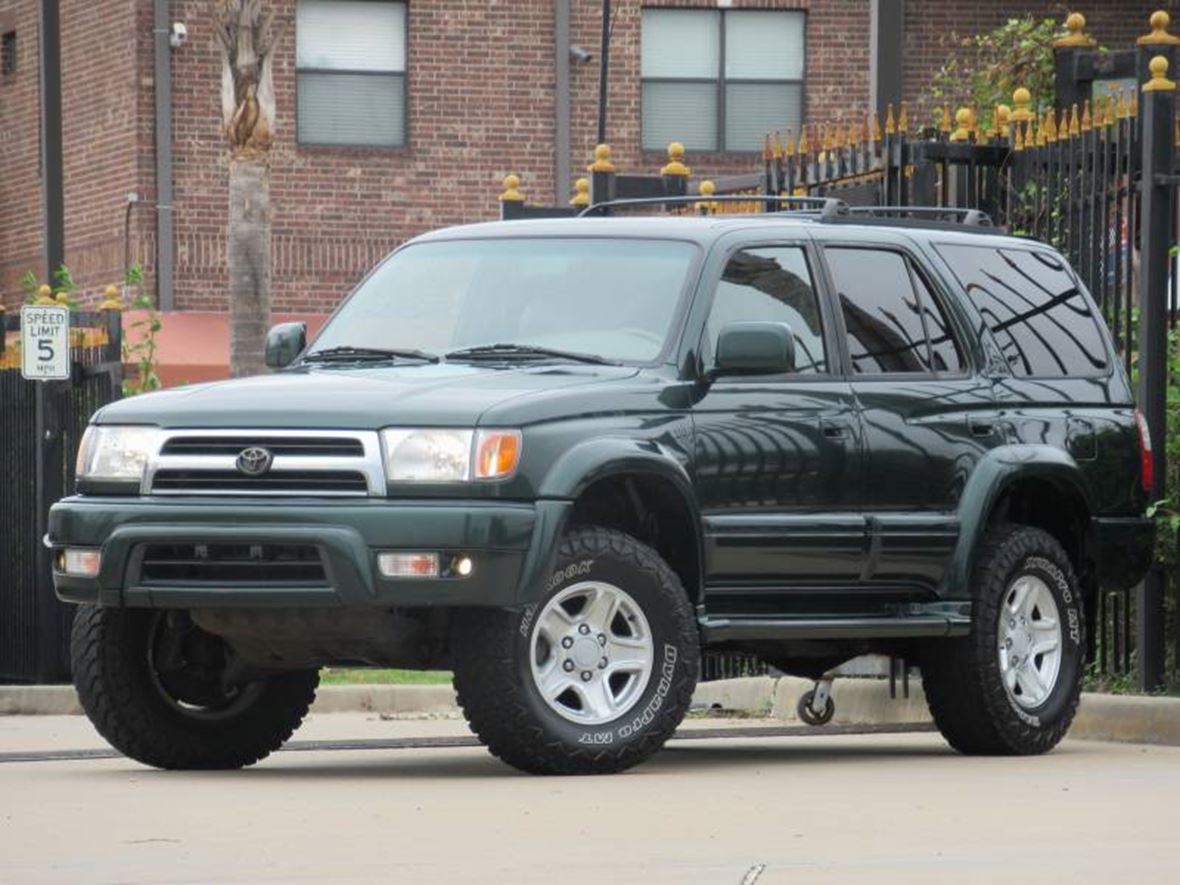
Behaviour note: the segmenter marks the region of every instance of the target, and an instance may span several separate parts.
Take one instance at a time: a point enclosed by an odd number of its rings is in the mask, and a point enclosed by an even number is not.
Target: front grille
[[[140,581],[144,584],[184,584],[233,585],[252,584],[285,586],[300,585],[323,585],[327,583],[325,570],[317,549],[310,545],[270,544],[153,544],[144,546],[140,570]]]
[[[364,457],[364,446],[361,440],[347,437],[245,436],[176,436],[167,440],[161,449],[160,455],[191,456],[236,456],[244,449],[257,446],[266,448],[275,456],[317,456],[352,458]]]
[[[192,494],[238,492],[245,494],[367,494],[368,484],[364,474],[357,471],[335,470],[274,470],[260,476],[249,476],[234,470],[209,470],[159,469],[153,476],[151,490],[154,495],[183,492]]]

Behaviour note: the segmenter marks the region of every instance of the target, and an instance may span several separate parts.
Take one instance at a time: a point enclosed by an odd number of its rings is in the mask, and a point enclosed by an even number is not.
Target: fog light
[[[438,578],[440,570],[438,553],[391,553],[387,552],[378,554],[378,567],[383,576],[391,578]]]
[[[474,567],[473,560],[467,556],[456,556],[452,562],[451,570],[456,575],[462,577],[466,577],[472,574]]]
[[[59,558],[59,570],[69,576],[93,578],[98,575],[101,565],[101,553],[94,549],[77,549],[71,548],[63,551]]]

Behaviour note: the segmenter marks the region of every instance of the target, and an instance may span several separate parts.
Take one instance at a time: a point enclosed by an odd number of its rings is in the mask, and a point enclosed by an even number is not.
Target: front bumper
[[[547,499],[533,503],[404,500],[328,501],[320,499],[275,500],[187,498],[183,500],[79,496],[63,499],[50,509],[47,543],[55,550],[67,547],[100,549],[103,561],[97,578],[78,578],[54,571],[55,592],[63,601],[107,605],[169,608],[314,606],[318,607],[515,606],[531,599],[551,565],[557,539],[571,502]],[[282,582],[215,583],[200,581],[145,579],[142,573],[143,551],[151,544],[309,545],[317,549],[326,579],[321,583],[284,586]],[[386,579],[376,568],[377,552],[393,550],[467,554],[476,565],[468,577]]]

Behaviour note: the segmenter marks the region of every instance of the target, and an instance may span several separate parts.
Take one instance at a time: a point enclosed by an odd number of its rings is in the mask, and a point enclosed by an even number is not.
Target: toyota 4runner
[[[823,212],[731,217],[593,218],[491,223],[434,231],[398,248],[360,283],[311,344],[293,323],[273,328],[266,349],[274,374],[127,398],[97,412],[78,452],[77,492],[51,509],[56,593],[79,606],[72,637],[73,676],[87,714],[108,742],[132,758],[163,768],[229,768],[252,764],[283,744],[307,713],[323,665],[452,669],[460,704],[477,736],[504,762],[533,773],[617,772],[648,758],[674,732],[689,706],[704,651],[739,651],[812,679],[865,652],[897,655],[918,663],[935,723],[952,746],[967,754],[1043,753],[1061,740],[1077,708],[1085,658],[1085,628],[1099,586],[1131,586],[1146,572],[1153,538],[1144,512],[1152,462],[1146,429],[1107,331],[1078,277],[1053,248],[968,225]],[[820,722],[831,699],[811,697]]]

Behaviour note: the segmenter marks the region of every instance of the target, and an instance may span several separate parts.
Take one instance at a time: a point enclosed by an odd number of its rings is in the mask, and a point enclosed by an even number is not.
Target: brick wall
[[[43,261],[41,230],[42,207],[39,153],[39,95],[37,21],[37,5],[30,2],[6,2],[0,0],[0,28],[6,31],[15,28],[17,36],[17,66],[14,76],[0,79],[0,232],[0,291],[10,297],[0,302],[10,304],[17,300],[19,276],[29,269],[41,274]]]
[[[294,311],[325,310],[373,263],[401,240],[432,227],[496,217],[499,181],[509,170],[523,175],[523,191],[534,202],[551,203],[556,183],[564,200],[572,182],[554,183],[553,0],[409,0],[408,146],[397,149],[304,147],[295,143],[295,0],[270,0],[279,39],[275,70],[277,113],[271,171],[275,309]],[[121,273],[125,195],[137,191],[147,202],[132,215],[131,257],[153,267],[155,180],[151,0],[97,0],[63,3],[67,261],[92,292]],[[172,19],[186,22],[190,40],[173,54],[176,300],[181,309],[224,309],[227,284],[225,251],[228,159],[220,118],[220,58],[209,0],[171,0]],[[16,21],[19,39],[18,74],[0,87],[0,294],[10,304],[19,299],[16,281],[23,269],[40,269],[40,181],[38,163],[36,0],[0,0],[0,14]],[[732,0],[726,8],[800,9],[807,13],[805,107],[808,120],[819,123],[866,109],[869,93],[869,0]],[[906,0],[905,88],[914,99],[953,47],[953,35],[984,31],[1029,10],[1063,19],[1066,10],[1056,3],[1021,0]],[[608,134],[616,163],[624,172],[655,172],[665,157],[640,148],[640,26],[642,6],[713,7],[715,0],[614,0]],[[591,157],[596,127],[600,1],[572,0],[571,41],[595,53],[595,63],[571,69],[571,167],[576,178]],[[1086,0],[1075,5],[1090,18],[1089,31],[1110,48],[1125,48],[1142,32],[1154,3]],[[687,160],[700,175],[751,171],[757,163],[751,156],[694,154]]]

